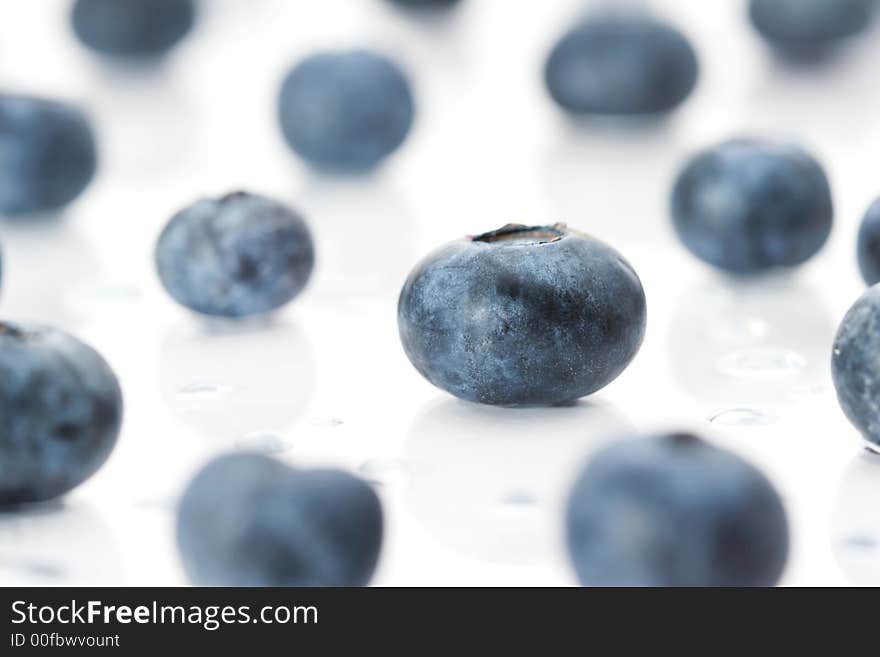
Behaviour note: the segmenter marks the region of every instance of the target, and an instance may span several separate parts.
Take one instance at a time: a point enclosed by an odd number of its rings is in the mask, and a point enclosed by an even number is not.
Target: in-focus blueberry
[[[86,116],[74,106],[60,102],[38,98],[0,93],[0,213],[15,214],[56,210],[66,205],[78,196],[92,180],[96,170],[96,148],[92,130]]]
[[[195,23],[196,9],[193,0],[77,0],[72,9],[71,19],[74,31],[82,43],[105,55],[137,58],[158,56],[166,53],[187,35]]]
[[[749,11],[751,22],[764,39],[783,54],[798,57],[819,55],[865,29],[871,23],[875,0],[750,0]]]
[[[787,560],[789,537],[787,518],[779,494],[761,472],[734,454],[685,433],[619,442],[602,450],[588,464],[571,491],[567,514],[567,536],[570,555],[582,586],[772,586],[778,582]]]
[[[552,50],[545,68],[545,82],[552,97],[561,107],[573,113],[607,115],[650,115],[670,111],[684,101],[696,86],[698,75],[698,59],[687,38],[675,28],[649,16],[611,13],[585,19],[561,39]]]
[[[314,251],[311,235],[302,218],[282,203],[266,197],[244,192],[235,192],[217,199],[202,199],[176,214],[161,233],[155,251],[155,260],[161,282],[172,297],[185,307],[202,314],[223,317],[242,317],[270,312],[282,306],[299,294],[309,280],[314,264]]]
[[[869,207],[862,221],[858,235],[857,252],[857,258],[861,274],[865,282],[870,286],[880,282],[880,198]]]
[[[102,357],[90,347],[63,332],[47,327],[0,322],[0,506],[53,499],[69,491],[93,475],[107,459],[116,442],[122,419],[122,396],[116,377]]]
[[[194,584],[209,586],[362,586],[368,584],[378,560],[383,535],[383,515],[379,499],[369,485],[348,473],[336,470],[296,470],[263,455],[241,453],[218,457],[203,468],[188,486],[179,507],[177,521],[177,539],[185,570]]]
[[[671,201],[671,212],[676,232],[686,247],[696,256],[709,264],[732,273],[747,274],[762,272],[773,268],[799,266],[819,251],[826,241],[832,228],[833,208],[830,187],[825,172],[816,160],[797,146],[756,139],[735,139],[702,151],[686,163],[675,184]]]
[[[617,377],[633,358],[641,345],[646,325],[646,302],[641,282],[629,263],[615,250],[595,238],[567,229],[563,224],[531,227],[511,224],[495,231],[451,242],[425,258],[410,274],[399,297],[398,322],[403,348],[416,369],[434,385],[462,399],[494,405],[548,405],[566,403],[595,392]]]
[[[409,132],[414,118],[414,102],[408,81],[396,64],[385,57],[368,51],[357,50],[341,52],[326,52],[313,55],[303,60],[292,69],[283,82],[279,103],[279,119],[284,136],[293,150],[314,166],[332,170],[365,170],[376,165],[400,146]]]
[[[869,288],[849,310],[840,324],[834,341],[832,359],[832,376],[841,408],[850,421],[876,450],[880,452],[880,360],[877,356],[880,352],[880,284]]]

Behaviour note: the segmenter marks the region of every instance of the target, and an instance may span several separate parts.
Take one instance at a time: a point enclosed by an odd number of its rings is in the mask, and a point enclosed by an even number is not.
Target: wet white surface
[[[793,549],[784,585],[877,584],[880,571],[880,460],[865,455],[858,436],[838,409],[829,377],[830,343],[836,324],[862,289],[853,257],[857,223],[880,186],[875,174],[880,137],[879,33],[876,29],[818,70],[791,70],[776,63],[742,18],[742,3],[650,2],[686,29],[699,48],[704,76],[692,100],[665,122],[635,125],[569,121],[548,101],[539,78],[545,53],[580,1],[466,0],[448,20],[421,21],[396,13],[382,0],[209,0],[196,33],[158,68],[130,70],[99,61],[75,42],[64,21],[65,0],[4,0],[0,5],[0,88],[78,99],[91,110],[100,139],[102,166],[94,185],[61,216],[36,223],[0,222],[4,264],[0,316],[51,322],[88,340],[106,356],[121,377],[126,399],[125,425],[117,449],[101,472],[62,501],[22,513],[0,513],[0,584],[184,584],[173,541],[173,507],[189,475],[215,452],[256,449],[296,464],[331,464],[357,471],[376,485],[385,505],[388,529],[376,585],[565,585],[575,583],[561,543],[562,501],[578,465],[596,448],[624,433],[691,427],[757,462],[779,486],[792,519]],[[504,410],[467,405],[436,391],[411,368],[398,344],[395,313],[397,292],[408,270],[424,254],[444,241],[516,221],[530,223],[561,221],[603,237],[628,256],[643,279],[649,302],[648,338],[633,365],[608,388],[571,409]],[[667,189],[684,155],[708,143],[746,132],[799,140],[824,162],[833,181],[837,213],[834,235],[823,253],[794,274],[751,283],[731,282],[705,268],[675,243],[666,213]],[[307,292],[270,323],[204,324],[174,305],[157,284],[150,260],[154,239],[173,211],[200,196],[238,188],[276,195],[304,211],[316,238],[319,266]],[[284,147],[274,119],[274,97],[285,68],[312,47],[376,46],[396,56],[411,74],[418,98],[419,119],[407,145],[375,175],[343,180],[313,175]]]

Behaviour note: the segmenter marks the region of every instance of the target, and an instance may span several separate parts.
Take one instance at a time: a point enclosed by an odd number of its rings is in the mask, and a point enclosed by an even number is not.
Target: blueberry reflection
[[[99,261],[91,244],[67,222],[64,215],[45,216],[6,220],[0,224],[0,239],[3,251],[2,291],[0,295],[0,308],[5,317],[55,325],[61,328],[71,329],[85,319],[80,308],[70,302],[70,292],[96,279],[100,270]]]
[[[280,434],[302,414],[311,397],[315,383],[315,369],[310,345],[304,333],[296,324],[270,321],[244,322],[187,323],[171,330],[163,341],[160,358],[160,376],[163,399],[176,415],[199,432],[213,444],[228,442],[230,447],[250,441],[254,436]]]
[[[618,119],[600,117],[593,119],[568,118],[563,122],[557,144],[551,152],[543,169],[544,181],[548,196],[560,220],[595,235],[606,242],[642,245],[672,239],[672,232],[666,212],[670,183],[688,151],[666,120],[656,118],[622,122]]]
[[[103,65],[97,71],[94,94],[90,104],[97,124],[101,126],[101,156],[105,170],[125,176],[150,176],[166,174],[179,170],[194,146],[198,125],[192,101],[167,73],[147,64],[142,65],[126,64]]]
[[[567,492],[587,454],[610,439],[635,432],[631,424],[615,408],[600,402],[582,402],[564,408],[516,409],[485,407],[449,399],[430,404],[413,423],[401,456],[408,469],[408,484],[401,491],[412,514],[437,540],[461,553],[483,560],[506,563],[546,563],[558,558],[560,550],[562,507]]]
[[[803,399],[807,391],[822,391],[830,385],[829,364],[834,327],[820,297],[809,287],[790,276],[771,276],[758,279],[737,280],[715,277],[694,286],[682,296],[670,326],[669,340],[670,360],[675,375],[685,389],[704,406],[708,418],[730,409],[746,409],[756,416],[772,417],[789,404]]]
[[[839,565],[850,582],[859,585],[880,586],[880,514],[877,507],[880,502],[880,456],[866,451],[853,460],[844,473],[832,507],[831,530],[832,551]]]
[[[123,578],[121,557],[117,545],[109,527],[94,509],[82,502],[54,501],[44,504],[23,506],[0,512],[0,579],[4,586],[73,586],[118,585]]]
[[[398,291],[416,257],[414,224],[406,207],[377,175],[346,177],[313,175],[297,199],[315,236],[320,263],[315,275],[315,285],[325,295],[336,297],[342,296],[375,295]]]

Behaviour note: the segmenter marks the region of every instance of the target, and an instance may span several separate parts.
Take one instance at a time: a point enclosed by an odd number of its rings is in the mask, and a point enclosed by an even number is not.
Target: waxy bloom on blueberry
[[[787,560],[789,541],[788,521],[779,494],[762,473],[736,455],[688,434],[675,434],[624,441],[603,449],[586,466],[571,492],[567,512],[567,537],[570,556],[582,586],[731,586],[772,586],[778,582]]]
[[[97,164],[95,141],[91,127],[85,115],[77,108],[69,104],[40,98],[0,93],[0,213],[15,214],[58,210],[68,204],[83,192],[94,176]]]
[[[304,470],[294,469],[263,455],[240,453],[216,457],[198,473],[186,489],[179,507],[177,519],[177,541],[186,572],[195,584],[206,586],[362,586],[368,584],[378,561],[383,533],[383,515],[379,499],[367,483],[343,471],[326,469]]]
[[[684,101],[696,86],[699,68],[696,55],[687,38],[675,28],[647,15],[609,13],[586,18],[562,37],[552,50],[545,67],[545,82],[551,96],[562,108],[576,114],[617,115],[651,115],[670,111]]]
[[[876,285],[867,290],[847,312],[839,327],[834,341],[832,359],[832,376],[840,405],[847,417],[874,449],[880,452],[880,358],[880,330],[880,286]]]
[[[168,293],[183,306],[202,314],[223,317],[242,317],[270,312],[292,300],[306,285],[314,266],[314,250],[310,232],[300,216],[281,203],[267,197],[236,191],[218,199],[203,199],[177,213],[163,231],[156,246],[155,259],[159,276]]]
[[[492,232],[451,242],[425,258],[410,274],[399,297],[398,324],[404,350],[416,369],[433,384],[462,399],[496,405],[548,405],[569,402],[599,390],[619,375],[631,361],[642,343],[646,321],[646,304],[641,282],[632,267],[618,252],[597,239],[568,229],[563,225],[529,226],[511,224]]]
[[[802,264],[818,252],[825,243],[832,229],[833,207],[830,186],[824,170],[812,156],[797,146],[756,139],[733,139],[702,151],[688,161],[675,182],[671,200],[671,211],[674,227],[683,244],[697,257],[718,268],[735,274],[754,274],[777,268],[789,268]]]
[[[62,495],[92,476],[107,459],[116,442],[122,420],[122,396],[116,377],[102,357],[90,347],[63,332],[47,327],[0,322],[0,506],[48,500]]]
[[[812,57],[819,55],[843,42],[848,38],[866,29],[871,21],[874,10],[875,0],[750,0],[749,13],[752,24],[765,40],[784,55],[797,57]]]
[[[190,32],[195,21],[196,9],[194,0],[77,0],[72,9],[71,20],[74,31],[81,42],[96,51],[108,56],[138,58],[160,56],[169,51]]]
[[[409,84],[404,74],[396,64],[384,56],[363,50],[324,52],[307,57],[293,68],[283,82],[279,103],[279,118],[283,134],[290,147],[309,163],[319,168],[343,171],[354,171],[372,168],[398,148],[405,140],[413,122],[415,107]]]

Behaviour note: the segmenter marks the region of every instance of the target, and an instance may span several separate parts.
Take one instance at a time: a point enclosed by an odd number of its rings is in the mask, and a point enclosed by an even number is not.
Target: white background
[[[0,516],[0,584],[172,585],[185,583],[173,540],[174,505],[188,478],[213,452],[261,448],[295,464],[335,464],[376,481],[388,523],[376,585],[567,585],[575,582],[561,543],[562,499],[588,452],[618,435],[686,426],[744,454],[768,472],[785,498],[792,525],[793,547],[784,585],[880,584],[880,461],[867,455],[837,406],[828,371],[831,339],[840,317],[863,289],[853,258],[858,220],[879,189],[880,89],[876,78],[880,33],[868,33],[823,67],[800,70],[780,65],[751,31],[741,2],[670,1],[650,3],[689,33],[699,52],[703,72],[697,92],[667,121],[634,124],[568,120],[546,97],[540,72],[554,40],[582,5],[577,1],[465,0],[448,20],[419,21],[380,0],[205,0],[197,29],[159,68],[121,68],[100,60],[77,43],[67,24],[67,1],[0,0],[0,88],[72,99],[83,104],[94,118],[101,149],[101,169],[91,188],[61,216],[38,222],[0,222],[3,251],[2,317],[48,321],[89,341],[107,357],[121,378],[126,400],[125,424],[116,450],[99,474],[58,503]],[[593,233],[623,251],[641,275],[649,302],[648,338],[633,365],[604,391],[572,408],[523,410],[483,408],[454,400],[421,380],[399,347],[395,313],[397,293],[407,272],[424,254],[445,241],[512,223],[558,222]],[[714,274],[677,245],[665,210],[670,183],[687,153],[738,133],[800,141],[828,167],[838,212],[833,237],[823,253],[796,273],[740,284]],[[278,196],[304,212],[317,240],[318,265],[309,289],[268,325],[206,325],[173,304],[157,283],[151,260],[154,239],[172,213],[196,198],[241,188]],[[289,65],[317,47],[373,46],[394,56],[410,74],[418,102],[418,120],[407,144],[374,175],[352,179],[320,177],[308,171],[284,145],[275,120],[275,96]]]

